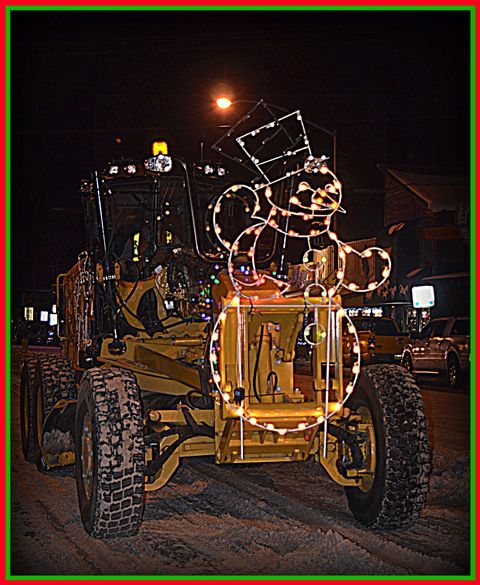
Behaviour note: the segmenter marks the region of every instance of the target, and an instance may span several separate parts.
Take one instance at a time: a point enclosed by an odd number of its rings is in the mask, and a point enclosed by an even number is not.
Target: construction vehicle
[[[403,528],[415,520],[424,505],[430,467],[426,422],[420,392],[407,370],[396,365],[374,365],[361,368],[358,342],[353,350],[358,358],[344,368],[342,361],[342,327],[356,331],[342,307],[342,291],[364,289],[347,281],[349,250],[329,228],[331,216],[340,208],[340,183],[329,169],[327,156],[313,157],[301,113],[278,116],[261,101],[254,111],[269,116],[267,123],[253,127],[251,114],[230,130],[243,154],[229,157],[243,163],[254,163],[255,180],[226,188],[229,175],[221,164],[203,163],[192,169],[181,159],[169,156],[165,147],[143,162],[116,160],[81,183],[89,247],[70,270],[57,278],[57,301],[62,355],[27,354],[21,374],[21,422],[24,457],[44,470],[74,463],[81,518],[88,533],[97,538],[134,535],[140,528],[146,492],[163,488],[186,457],[211,456],[217,465],[317,460],[335,482],[343,486],[355,520],[373,529]],[[245,146],[247,139],[272,129],[293,143],[274,159],[269,151],[262,160]],[[308,383],[300,385],[293,367],[299,340],[313,349],[312,370]],[[374,249],[360,256],[377,262],[378,284],[388,277],[388,254]],[[301,263],[290,257],[290,238],[296,238],[291,249],[307,248],[300,253]],[[301,125],[299,135],[286,128],[291,121]],[[326,178],[330,178],[326,188],[315,186]],[[299,199],[309,196],[309,207]]]

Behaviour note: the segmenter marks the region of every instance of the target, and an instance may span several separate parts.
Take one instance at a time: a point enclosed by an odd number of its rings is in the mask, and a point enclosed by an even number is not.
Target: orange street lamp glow
[[[217,106],[221,109],[227,109],[232,105],[232,101],[228,98],[226,97],[221,97],[216,100]]]

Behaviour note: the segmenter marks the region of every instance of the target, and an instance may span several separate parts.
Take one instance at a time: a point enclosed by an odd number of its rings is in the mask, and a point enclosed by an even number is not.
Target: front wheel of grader
[[[76,410],[75,425],[75,441],[76,481],[81,517],[87,532],[97,538],[105,538],[136,535],[142,521],[144,490],[144,449],[142,408],[135,376],[128,371],[113,367],[91,368],[85,372],[81,381]]]
[[[370,447],[374,452],[374,472],[370,481],[365,483],[360,487],[345,487],[348,504],[356,520],[371,529],[388,529],[403,528],[411,524],[418,516],[425,502],[430,467],[427,425],[420,391],[411,375],[402,366],[390,365],[373,365],[362,369],[357,388],[348,401],[348,408],[374,429]]]

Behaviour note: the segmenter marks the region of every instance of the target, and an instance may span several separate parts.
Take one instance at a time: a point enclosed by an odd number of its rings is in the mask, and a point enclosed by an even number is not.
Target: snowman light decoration
[[[314,156],[301,112],[297,110],[280,117],[275,116],[268,122],[234,137],[237,146],[257,171],[258,177],[254,184],[234,184],[224,191],[212,205],[212,227],[219,244],[228,251],[228,274],[236,294],[220,313],[212,331],[210,359],[213,380],[225,402],[239,413],[237,408],[223,392],[219,383],[218,364],[214,358],[219,327],[229,308],[238,306],[241,297],[258,300],[254,292],[269,280],[276,284],[270,298],[293,295],[292,284],[272,270],[259,270],[259,241],[272,229],[284,240],[291,238],[304,240],[306,249],[303,255],[303,268],[314,277],[302,292],[307,306],[313,307],[309,296],[324,297],[329,313],[334,312],[346,319],[349,333],[354,336],[354,360],[351,371],[351,378],[346,387],[345,401],[352,392],[360,371],[360,346],[354,325],[336,299],[342,289],[357,293],[370,293],[382,285],[390,275],[391,261],[387,252],[379,247],[370,247],[360,252],[338,238],[332,227],[332,218],[335,213],[345,213],[342,203],[342,184],[328,165],[328,156]],[[228,199],[243,200],[248,225],[232,240],[227,240],[222,229],[222,212]],[[349,264],[355,257],[363,262],[375,260],[380,269],[369,281],[361,283],[348,278]],[[335,273],[327,275],[325,251],[314,247],[321,235],[332,244],[337,260]],[[313,326],[319,332],[319,324],[314,321],[304,329],[304,340],[312,346],[319,342],[311,339],[310,330]],[[276,138],[284,138],[279,152],[266,151]],[[227,133],[230,139],[238,124]],[[262,301],[266,300],[265,294],[261,294]],[[329,338],[321,340],[329,344]]]

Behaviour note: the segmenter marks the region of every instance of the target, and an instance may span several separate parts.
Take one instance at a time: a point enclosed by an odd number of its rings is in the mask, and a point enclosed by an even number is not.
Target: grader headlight
[[[149,158],[145,160],[145,169],[156,172],[165,173],[170,172],[173,166],[173,162],[171,157],[163,154],[158,154],[157,156]]]

